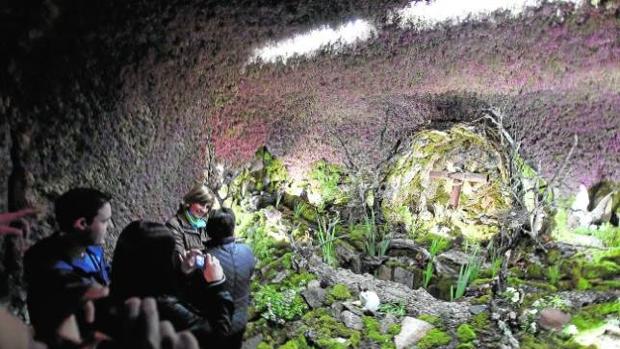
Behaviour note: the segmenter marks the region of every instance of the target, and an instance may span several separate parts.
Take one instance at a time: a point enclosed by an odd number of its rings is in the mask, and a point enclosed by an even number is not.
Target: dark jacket
[[[54,335],[54,331],[61,321],[69,315],[78,312],[81,308],[81,299],[84,293],[88,288],[96,283],[106,286],[110,283],[109,275],[110,269],[101,246],[89,246],[82,257],[71,258],[68,253],[69,244],[65,236],[60,233],[56,233],[38,242],[26,252],[24,259],[24,273],[27,284],[27,304],[30,318],[38,338],[45,340]]]
[[[194,249],[204,250],[205,244],[208,239],[206,228],[202,228],[198,229],[191,226],[184,217],[182,210],[166,222],[166,226],[171,229],[175,239],[177,253],[182,254],[189,250]]]
[[[214,348],[213,343],[218,342],[230,333],[234,304],[228,291],[221,285],[206,288],[207,291],[203,293],[202,303],[200,307],[203,311],[197,309],[175,296],[164,296],[156,298],[161,320],[167,320],[171,322],[176,330],[180,331],[189,329],[198,339],[201,348]]]
[[[207,244],[207,252],[218,258],[226,276],[225,288],[232,296],[235,305],[232,323],[232,328],[231,333],[235,333],[243,330],[247,323],[247,312],[250,302],[250,280],[252,276],[256,262],[251,249],[245,244],[236,242],[234,237],[227,237],[227,238],[210,240]]]
[[[203,292],[200,306],[203,311],[184,301],[174,294],[167,294],[155,297],[160,321],[169,320],[176,331],[183,331],[188,330],[192,332],[199,342],[201,348],[221,348],[217,345],[222,342],[222,338],[230,334],[233,309],[233,302],[229,292],[224,289],[223,284],[209,285],[203,280]],[[126,332],[125,321],[122,317],[125,299],[114,294],[114,289],[112,289],[112,295],[98,304],[95,328],[114,339]]]

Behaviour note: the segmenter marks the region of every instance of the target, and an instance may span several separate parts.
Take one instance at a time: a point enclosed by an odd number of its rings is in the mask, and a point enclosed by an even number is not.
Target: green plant
[[[503,257],[498,256],[494,256],[491,262],[490,270],[491,274],[491,277],[494,278],[497,276],[500,270],[503,263]]]
[[[404,303],[398,302],[400,303],[384,303],[380,305],[379,310],[381,312],[385,314],[391,314],[400,317],[406,315],[406,308]]]
[[[429,330],[425,336],[417,343],[417,348],[422,349],[426,349],[435,348],[441,346],[446,345],[451,342],[451,337],[445,332],[436,328],[432,328],[434,329]]]
[[[553,285],[557,285],[561,277],[561,269],[560,265],[552,265],[547,268],[547,275],[549,283]]]
[[[457,329],[457,339],[458,337],[460,343],[466,343],[471,342],[475,340],[477,336],[475,330],[468,324],[461,324]]]
[[[383,256],[387,253],[391,240],[391,234],[387,234],[376,225],[376,219],[374,209],[370,208],[370,215],[366,214],[363,223],[365,239],[364,244],[364,249],[367,255],[372,256]]]
[[[336,239],[336,226],[339,222],[339,217],[332,218],[329,223],[328,223],[326,218],[318,216],[318,227],[317,236],[319,240],[319,245],[322,251],[323,259],[324,262],[331,266],[336,266],[336,259],[334,242]]]
[[[475,280],[479,272],[481,265],[481,260],[478,256],[478,249],[474,248],[473,252],[470,256],[466,265],[462,265],[459,272],[459,276],[456,283],[456,288],[453,284],[450,289],[451,300],[455,300],[463,296],[467,287],[471,281]]]
[[[257,311],[261,312],[262,317],[272,322],[279,324],[283,324],[287,321],[295,320],[303,315],[307,311],[307,306],[305,302],[299,294],[299,289],[290,289],[278,290],[274,285],[266,285],[260,287],[254,295],[255,299],[255,306]]]
[[[301,202],[299,203],[298,203],[294,206],[293,215],[295,219],[296,220],[300,220],[303,216],[303,212],[306,208],[305,206],[306,204],[302,202]]]
[[[330,290],[327,297],[329,303],[333,303],[335,301],[343,301],[352,298],[352,295],[349,290],[347,286],[343,284],[335,284]]]
[[[440,241],[445,239],[438,238],[432,239],[431,245],[429,250],[430,256],[423,274],[423,282],[424,288],[427,288],[430,281],[432,277],[434,269],[434,259],[441,247]]]

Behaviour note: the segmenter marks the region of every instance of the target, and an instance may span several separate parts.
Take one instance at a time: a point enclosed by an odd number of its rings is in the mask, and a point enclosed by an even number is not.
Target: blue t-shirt
[[[104,286],[109,285],[110,281],[109,273],[110,269],[105,259],[103,247],[96,245],[90,245],[86,250],[83,256],[75,258],[71,261],[63,260],[57,261],[52,268],[59,270],[71,271],[76,272],[84,277],[88,276],[92,278],[100,284]]]

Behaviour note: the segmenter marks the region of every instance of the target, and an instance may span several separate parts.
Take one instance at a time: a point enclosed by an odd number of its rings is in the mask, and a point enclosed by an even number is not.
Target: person
[[[72,313],[62,320],[52,341],[47,344],[35,340],[29,327],[3,307],[0,307],[0,348],[22,349],[80,348],[85,349],[92,348],[107,349],[138,348],[149,347],[155,349],[165,348],[178,349],[198,349],[198,343],[194,336],[188,331],[176,332],[169,321],[159,321],[159,315],[154,300],[147,298],[143,300],[136,298],[131,298],[125,302],[123,312],[119,319],[123,330],[116,338],[92,338],[91,343],[85,343],[85,339],[80,331],[76,314]],[[36,210],[27,208],[16,212],[0,213],[0,235],[16,235],[21,237],[25,234],[28,224],[24,225],[24,229],[9,226],[13,223],[26,223],[20,219],[36,214]],[[95,308],[92,302],[108,295],[108,288],[94,285],[84,291],[78,302],[83,309],[84,323],[95,323]]]
[[[207,244],[207,252],[219,259],[226,276],[225,289],[231,293],[235,304],[235,308],[232,322],[231,335],[224,339],[226,344],[221,347],[230,348],[241,348],[243,337],[248,319],[247,313],[250,302],[250,282],[256,263],[254,256],[250,247],[237,241],[234,236],[235,222],[234,212],[228,208],[222,208],[213,212],[208,219],[207,224],[208,228],[207,232],[210,238]]]
[[[136,221],[131,223],[123,230],[118,239],[113,258],[112,267],[111,297],[114,303],[119,303],[130,297],[152,297],[156,300],[161,319],[169,321],[176,330],[190,330],[196,337],[202,347],[207,347],[229,333],[231,325],[231,316],[233,309],[231,294],[222,287],[225,279],[222,269],[217,259],[209,255],[204,256],[204,268],[198,268],[194,257],[192,265],[201,272],[201,287],[204,291],[197,307],[179,298],[178,269],[179,260],[176,256],[175,239],[171,231],[163,224],[145,221]],[[111,332],[116,332],[112,327]]]
[[[92,348],[105,349],[149,348],[158,349],[162,348],[179,349],[198,349],[199,345],[195,337],[188,331],[176,332],[169,321],[160,321],[156,303],[152,298],[141,299],[137,298],[132,298],[125,301],[123,314],[120,318],[123,330],[116,338],[100,338],[87,343],[82,340],[74,314],[64,320],[57,333],[57,338],[49,347],[46,343],[35,341],[28,326],[5,309],[0,306],[0,348],[21,349],[88,349]]]
[[[27,286],[27,305],[31,321],[35,331],[36,338],[45,341],[53,339],[60,325],[71,313],[80,311],[77,307],[82,296],[92,286],[107,286],[110,282],[109,269],[102,246],[112,219],[111,196],[98,190],[90,188],[77,188],[67,191],[55,201],[55,214],[60,230],[50,236],[39,241],[24,254],[24,273]]]
[[[185,259],[188,255],[197,251],[203,251],[208,237],[206,233],[206,222],[204,218],[209,212],[213,206],[214,202],[214,196],[206,186],[199,184],[191,188],[189,192],[183,197],[183,201],[174,217],[173,217],[166,222],[166,226],[170,228],[174,235],[176,246],[176,251],[180,259]]]

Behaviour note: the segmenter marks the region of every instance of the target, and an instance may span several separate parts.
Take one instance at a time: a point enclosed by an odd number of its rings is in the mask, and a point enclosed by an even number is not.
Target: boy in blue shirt
[[[110,202],[111,196],[94,189],[86,188],[75,188],[58,197],[55,203],[55,215],[61,231],[39,241],[25,253],[24,268],[27,285],[27,302],[29,313],[36,337],[41,340],[48,341],[53,338],[61,322],[70,314],[79,312],[80,299],[86,290],[94,286],[108,286],[110,269],[104,255],[103,244],[112,215]]]

